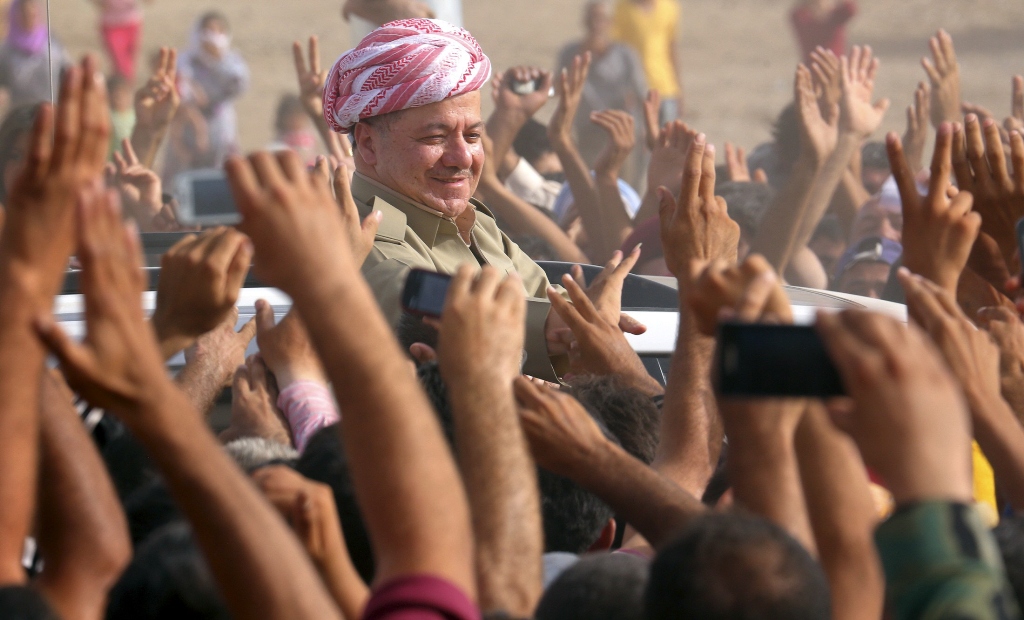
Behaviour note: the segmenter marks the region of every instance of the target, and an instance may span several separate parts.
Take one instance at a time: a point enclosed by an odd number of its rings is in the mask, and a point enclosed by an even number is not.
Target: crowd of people
[[[49,73],[33,65],[48,36],[38,0],[13,0],[0,72],[11,106],[0,126],[0,601],[0,617],[14,619],[569,619],[1020,619],[1024,580],[1024,398],[1024,286],[1016,226],[1024,216],[1024,77],[1011,77],[1011,111],[1004,121],[962,99],[954,41],[944,30],[928,41],[905,132],[872,141],[890,107],[873,92],[880,63],[869,47],[847,46],[844,24],[857,12],[855,2],[798,1],[791,15],[802,58],[793,73],[793,102],[779,114],[771,143],[739,148],[682,123],[683,95],[675,46],[680,7],[672,0],[591,1],[584,10],[585,38],[560,52],[556,70],[524,66],[497,71],[470,32],[435,16],[458,11],[457,1],[348,0],[343,14],[377,26],[327,69],[316,37],[292,45],[297,88],[276,107],[272,147],[242,156],[232,102],[245,90],[249,73],[220,12],[202,14],[186,51],[162,47],[140,88],[133,88],[140,12],[135,2],[101,1],[103,33],[116,73],[105,78],[95,55],[65,63],[51,104]],[[785,284],[905,303],[907,322],[866,310],[820,311],[814,327],[842,381],[842,397],[738,398],[720,393],[714,371],[721,322],[790,325],[795,317]],[[665,275],[677,282],[679,327],[667,379],[652,376],[627,339],[648,329],[621,309],[627,277]],[[178,172],[222,167],[242,223],[200,230],[185,227],[166,187]],[[412,268],[453,276],[439,317],[404,310],[400,293]],[[159,261],[154,313],[143,312],[147,232],[183,233]],[[84,299],[85,338],[71,338],[52,313],[70,273]],[[290,296],[286,314],[262,299],[243,325],[236,304],[249,277]],[[216,429],[208,417],[224,391],[231,393],[229,422]],[[553,283],[537,260],[578,265]],[[547,124],[534,117],[553,96],[558,107]],[[186,364],[172,377],[166,362],[184,351]],[[581,264],[604,265],[588,282]]]

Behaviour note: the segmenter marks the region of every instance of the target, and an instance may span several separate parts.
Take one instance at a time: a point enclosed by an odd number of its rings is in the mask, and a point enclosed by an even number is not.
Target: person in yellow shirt
[[[661,98],[659,121],[663,124],[679,117],[683,111],[683,93],[677,45],[681,8],[676,0],[618,0],[615,8],[613,37],[635,49],[640,57],[645,71],[649,87],[657,91]]]

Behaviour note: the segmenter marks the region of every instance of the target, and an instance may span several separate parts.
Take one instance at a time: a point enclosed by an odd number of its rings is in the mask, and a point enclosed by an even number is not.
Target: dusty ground
[[[797,54],[787,17],[791,0],[683,0],[682,49],[688,110],[686,119],[706,132],[713,142],[729,140],[750,146],[767,138],[770,122],[790,98],[792,73]],[[884,128],[903,131],[904,111],[916,82],[925,77],[918,61],[927,50],[927,37],[941,26],[953,34],[962,66],[965,99],[987,106],[1001,116],[1008,112],[1010,76],[1024,72],[1024,4],[1019,0],[860,0],[861,11],[851,28],[851,42],[872,45],[883,61],[877,91],[894,102]],[[195,17],[209,8],[220,8],[233,22],[235,42],[253,69],[253,86],[239,103],[242,136],[245,148],[257,148],[270,140],[272,112],[280,95],[294,88],[290,42],[316,33],[322,41],[324,62],[329,63],[350,46],[348,25],[340,21],[340,0],[210,0],[156,0],[148,6],[143,42],[147,54],[160,45],[185,45]],[[520,64],[550,65],[562,44],[580,35],[580,12],[585,0],[464,0],[466,25],[479,39],[498,69]],[[88,0],[50,0],[54,32],[74,52],[100,48],[94,8]]]

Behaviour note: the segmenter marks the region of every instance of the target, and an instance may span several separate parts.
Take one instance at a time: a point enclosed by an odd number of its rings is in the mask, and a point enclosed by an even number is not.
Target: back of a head
[[[1003,518],[993,532],[1000,550],[1005,568],[1008,581],[1018,602],[1024,601],[1024,515],[1011,518]]]
[[[622,379],[615,375],[585,377],[574,383],[572,394],[603,422],[605,426],[618,440],[625,451],[647,464],[653,463],[658,442],[661,414],[651,398],[642,392],[627,385]]]
[[[757,234],[762,218],[775,197],[776,191],[769,184],[749,181],[726,181],[717,185],[715,195],[724,198],[728,206],[728,213],[730,218],[736,221],[744,235],[751,239]]]
[[[334,424],[320,430],[310,439],[296,466],[298,473],[312,480],[330,486],[334,497],[347,549],[355,567],[364,581],[370,584],[375,573],[375,563],[368,533],[358,505],[341,437],[339,424]]]
[[[0,614],[7,620],[59,620],[59,616],[51,607],[41,592],[32,587],[22,586],[5,586],[0,588]]]
[[[547,128],[539,122],[531,118],[522,127],[514,139],[513,145],[514,151],[532,165],[545,153],[553,150],[547,134]]]
[[[791,537],[780,528],[761,518],[733,513],[707,515],[693,522],[677,540],[660,551],[652,565],[645,603],[647,620],[675,619],[730,620],[828,620],[831,613],[830,594],[825,574],[815,560]]]
[[[564,620],[570,618],[586,618],[590,620],[643,620],[643,598],[648,578],[649,564],[644,559],[624,553],[596,555],[584,558],[561,574],[546,590],[534,614],[535,620]]]
[[[156,532],[138,548],[132,561],[110,593],[106,620],[227,620],[230,615],[213,579],[202,553],[195,542],[190,527],[184,523],[174,523]]]

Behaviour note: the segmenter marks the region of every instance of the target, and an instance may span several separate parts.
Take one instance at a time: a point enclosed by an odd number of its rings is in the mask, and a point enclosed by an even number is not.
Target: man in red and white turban
[[[363,216],[379,211],[380,223],[374,246],[362,269],[386,315],[396,327],[401,316],[400,294],[411,267],[452,274],[463,264],[491,265],[508,274],[519,273],[528,297],[526,373],[539,377],[556,379],[547,348],[546,328],[551,303],[545,297],[549,282],[543,270],[498,229],[492,213],[474,197],[484,164],[484,122],[481,116],[481,89],[489,79],[492,65],[473,36],[463,29],[439,20],[411,19],[387,23],[364,38],[356,48],[342,55],[330,71],[323,96],[325,118],[335,131],[354,136],[355,173],[351,191]]]

